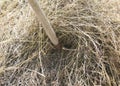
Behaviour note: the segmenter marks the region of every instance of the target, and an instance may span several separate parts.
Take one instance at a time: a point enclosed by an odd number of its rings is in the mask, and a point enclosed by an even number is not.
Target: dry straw
[[[120,10],[120,0],[33,0],[34,4],[31,0],[28,1],[32,3],[30,5],[27,0],[8,0],[0,5],[0,86],[19,86],[19,85],[23,86],[27,85],[28,86],[119,86],[120,84]],[[51,42],[56,45],[58,44],[56,35],[55,37],[55,31],[60,41],[59,43],[66,47],[62,48],[60,52],[54,48]],[[38,17],[42,25],[38,22]],[[42,9],[44,9],[44,14],[42,10]],[[54,28],[54,32],[51,26]],[[33,11],[31,8],[32,5]],[[42,30],[46,30],[45,32]],[[33,9],[35,12],[34,14]]]

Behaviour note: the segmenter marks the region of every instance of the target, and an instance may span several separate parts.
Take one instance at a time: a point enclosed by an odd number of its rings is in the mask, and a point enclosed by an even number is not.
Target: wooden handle
[[[49,21],[46,17],[44,13],[40,7],[40,5],[39,5],[37,0],[28,0],[28,2],[31,6],[32,8],[35,12],[38,18],[42,24],[46,33],[51,41],[54,45],[58,45],[59,41],[58,43],[58,39]]]

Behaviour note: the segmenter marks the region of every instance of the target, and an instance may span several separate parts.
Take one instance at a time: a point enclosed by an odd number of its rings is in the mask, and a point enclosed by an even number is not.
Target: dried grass
[[[62,50],[56,50],[46,35],[42,27],[33,11],[26,0],[10,0],[1,3],[0,6],[0,86],[19,86],[17,85],[26,86],[119,86],[120,84],[120,10],[120,4],[119,0],[66,0],[68,1],[62,0],[39,0],[41,6],[51,23],[51,24],[59,38],[60,42],[63,46]]]

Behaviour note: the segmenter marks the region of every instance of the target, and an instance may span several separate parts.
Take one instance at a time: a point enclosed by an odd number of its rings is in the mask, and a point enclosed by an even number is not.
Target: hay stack
[[[15,86],[19,85],[24,86],[28,85],[29,86],[94,86],[98,85],[105,86],[120,86],[120,11],[119,0],[86,0],[39,0],[39,3],[43,6],[41,6],[50,22],[56,33],[59,38],[60,42],[63,47],[62,50],[56,50],[46,35],[41,24],[36,17],[36,16],[26,0],[8,0],[0,4],[0,86]]]

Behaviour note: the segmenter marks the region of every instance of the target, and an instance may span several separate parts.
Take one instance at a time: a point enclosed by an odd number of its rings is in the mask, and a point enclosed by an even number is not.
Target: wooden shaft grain
[[[42,24],[46,33],[51,41],[54,45],[58,45],[58,39],[49,21],[46,17],[44,13],[40,7],[40,5],[39,5],[37,0],[28,0],[28,2],[31,6],[32,8],[35,12],[38,18]]]

